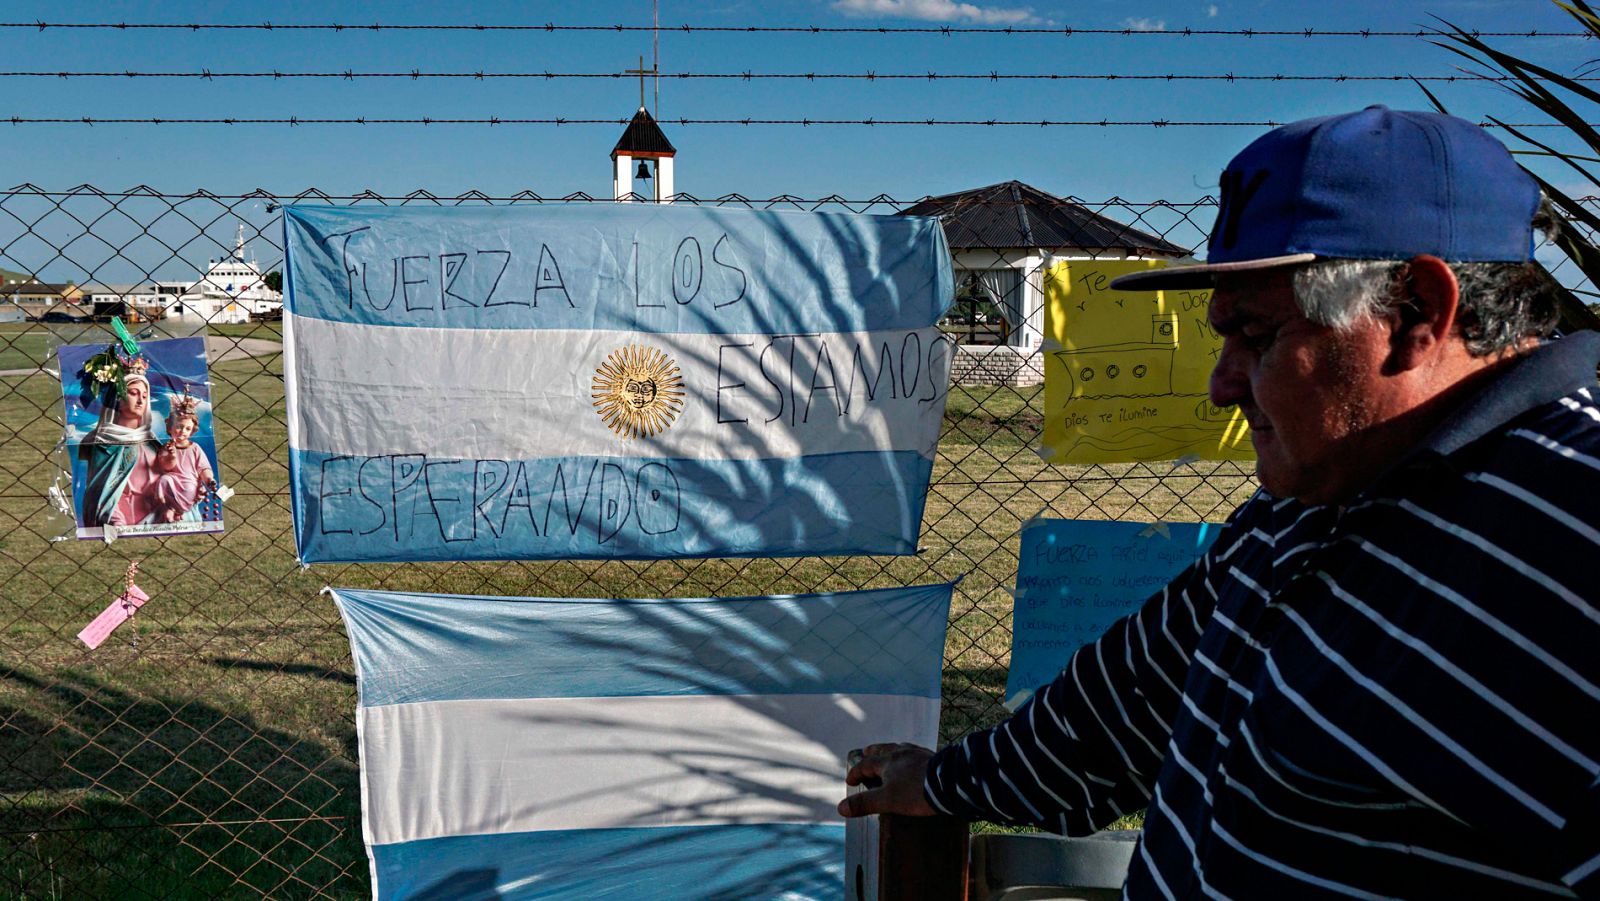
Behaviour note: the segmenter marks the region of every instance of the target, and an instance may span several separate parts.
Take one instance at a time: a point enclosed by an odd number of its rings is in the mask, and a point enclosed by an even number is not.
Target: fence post
[[[846,901],[966,901],[968,894],[968,872],[969,824],[949,817],[915,817],[889,814],[852,819],[847,824],[846,859]]]

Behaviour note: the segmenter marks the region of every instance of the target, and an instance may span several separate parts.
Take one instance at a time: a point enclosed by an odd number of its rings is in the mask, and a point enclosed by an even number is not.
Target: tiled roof
[[[58,284],[29,281],[7,283],[0,286],[0,293],[7,296],[26,295],[48,295],[65,296],[74,292],[75,286],[71,284]]]
[[[675,154],[675,148],[667,139],[657,123],[645,108],[641,107],[631,120],[626,130],[612,151],[612,155],[644,153],[670,155]]]
[[[1094,212],[1077,203],[1047,193],[1017,180],[1003,183],[927,199],[903,211],[904,215],[939,216],[943,221],[947,239],[951,249],[996,248],[1070,248],[1135,252],[1178,257],[1190,252],[1159,237]]]

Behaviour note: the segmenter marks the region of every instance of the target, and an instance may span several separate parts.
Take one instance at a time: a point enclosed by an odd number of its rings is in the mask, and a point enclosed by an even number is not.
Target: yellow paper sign
[[[1207,397],[1209,377],[1222,343],[1207,321],[1210,291],[1125,292],[1111,289],[1110,282],[1117,276],[1164,266],[1164,260],[1074,260],[1055,263],[1045,273],[1045,407],[1042,456],[1053,464],[1087,464],[1169,460],[1187,457],[1215,460],[1254,460],[1246,422],[1236,407],[1216,408]]]

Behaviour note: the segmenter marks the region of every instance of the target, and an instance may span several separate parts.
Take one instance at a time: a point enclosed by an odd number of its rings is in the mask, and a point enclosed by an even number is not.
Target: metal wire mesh
[[[894,586],[963,576],[952,612],[946,656],[942,736],[946,741],[1001,718],[1020,524],[1035,514],[1094,519],[1217,520],[1253,490],[1249,468],[1227,463],[1047,466],[1034,451],[1043,418],[1039,270],[1053,258],[1126,255],[1128,228],[1186,250],[1201,243],[1215,208],[1207,198],[1185,204],[1054,201],[1063,213],[1103,216],[1115,235],[1093,246],[1018,246],[953,239],[957,272],[1013,271],[1010,280],[978,279],[945,323],[974,345],[959,354],[917,556],[909,557],[516,562],[298,567],[291,537],[280,327],[277,322],[172,316],[140,324],[144,338],[207,335],[221,480],[235,488],[220,535],[71,542],[48,491],[60,469],[61,389],[54,375],[54,346],[109,341],[106,324],[80,320],[0,322],[0,662],[0,895],[26,898],[359,897],[370,891],[359,822],[354,683],[347,643],[335,609],[318,591],[324,584],[434,592],[566,596],[649,596],[763,594]],[[57,285],[200,279],[210,259],[231,255],[239,226],[265,273],[281,270],[281,203],[468,205],[597,202],[590,197],[381,196],[163,194],[142,187],[114,194],[86,186],[59,193],[26,186],[0,193],[0,268]],[[98,651],[86,651],[74,633],[120,592],[126,564],[137,558],[149,603]],[[679,196],[676,201],[733,207],[899,213],[917,201]],[[30,313],[45,320],[80,311],[65,302]]]

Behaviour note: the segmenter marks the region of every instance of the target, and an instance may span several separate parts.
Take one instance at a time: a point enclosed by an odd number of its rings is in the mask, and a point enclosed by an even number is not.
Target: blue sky
[[[14,125],[0,143],[4,180],[61,189],[87,182],[111,190],[146,184],[163,191],[293,191],[314,186],[333,193],[481,190],[496,195],[526,189],[547,195],[610,192],[608,155],[621,126],[338,126]],[[678,189],[695,195],[922,196],[1018,178],[1051,192],[1088,199],[1191,200],[1215,192],[1216,172],[1259,128],[1013,128],[674,126],[665,130],[679,150]],[[703,72],[1192,73],[1361,75],[1450,75],[1453,57],[1417,39],[1114,36],[666,34],[662,38],[662,70]],[[667,81],[660,84],[663,117],[1288,120],[1375,103],[1420,109],[1426,101],[1410,83],[974,82]],[[647,33],[164,32],[6,29],[7,69],[375,71],[619,71],[651,52]],[[1436,14],[1470,28],[1573,30],[1566,16],[1545,0],[1340,1],[1313,5],[1291,0],[1005,0],[960,4],[942,0],[722,0],[714,2],[663,1],[663,25],[820,25],[1032,24],[1159,29],[1415,29]],[[0,77],[0,116],[627,117],[638,106],[637,82],[601,80],[432,81],[72,79]],[[1,20],[66,22],[113,21],[649,24],[650,0],[596,0],[586,3],[112,2],[9,0]],[[1492,86],[1454,83],[1436,89],[1452,108],[1475,119],[1489,112],[1525,122],[1530,114]],[[1499,44],[1568,71],[1600,53],[1582,39],[1516,38]]]

